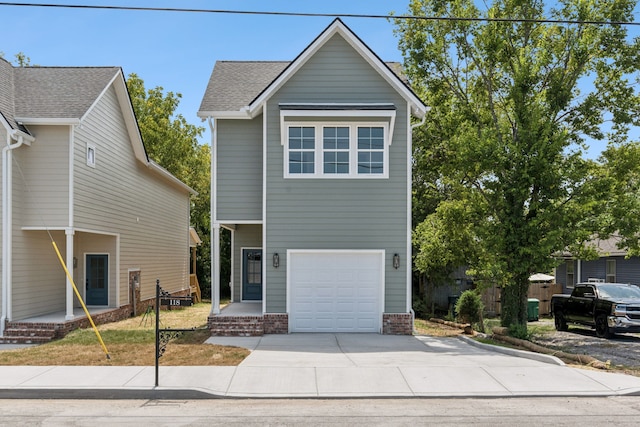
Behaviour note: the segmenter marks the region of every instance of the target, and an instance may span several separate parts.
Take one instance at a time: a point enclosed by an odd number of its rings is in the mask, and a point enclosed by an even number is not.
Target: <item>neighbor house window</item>
[[[87,165],[91,167],[95,167],[96,163],[96,149],[95,145],[87,144],[86,151],[86,161]]]
[[[575,261],[573,260],[570,260],[566,261],[566,282],[567,280],[566,286],[569,288],[573,288],[575,285]]]
[[[606,262],[606,282],[611,283],[615,283],[616,281],[616,260],[614,259],[607,259]]]
[[[285,153],[285,177],[294,178],[298,177],[325,178],[388,178],[388,126],[384,124],[369,124],[365,123],[349,124],[340,123],[332,124],[324,123],[310,124],[306,123],[300,124],[296,123],[287,125],[287,137]]]

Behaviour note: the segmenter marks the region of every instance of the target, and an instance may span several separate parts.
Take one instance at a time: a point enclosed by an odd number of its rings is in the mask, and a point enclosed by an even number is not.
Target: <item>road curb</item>
[[[495,345],[485,344],[464,335],[460,335],[457,337],[471,345],[485,350],[497,352],[518,357],[520,357],[560,366],[565,366],[566,364],[561,360],[555,356],[537,353],[523,350],[513,349]]]

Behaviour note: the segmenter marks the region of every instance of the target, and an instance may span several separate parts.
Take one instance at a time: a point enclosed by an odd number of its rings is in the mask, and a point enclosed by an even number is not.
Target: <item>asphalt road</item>
[[[173,426],[209,426],[213,425],[238,426],[261,426],[266,425],[289,426],[309,425],[356,426],[402,426],[431,425],[500,426],[600,426],[604,425],[637,426],[640,418],[640,398],[636,397],[586,398],[518,398],[496,399],[279,399],[153,400],[0,400],[0,426]]]

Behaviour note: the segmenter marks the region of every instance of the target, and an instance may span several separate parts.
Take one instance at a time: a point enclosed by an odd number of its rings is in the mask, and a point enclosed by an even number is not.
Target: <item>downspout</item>
[[[212,266],[211,271],[211,296],[212,304],[210,316],[216,315],[220,313],[220,225],[217,220],[217,173],[216,138],[215,120],[210,115],[207,119],[211,133],[211,199],[210,203],[211,207],[211,262]]]
[[[0,318],[0,336],[4,336],[5,326],[6,321],[12,319],[12,307],[9,301],[12,297],[11,287],[12,271],[12,208],[11,204],[12,198],[12,172],[11,151],[23,145],[24,141],[23,135],[19,134],[15,129],[8,133],[7,137],[6,146],[2,150],[2,312]],[[18,142],[11,144],[12,139]]]
[[[410,127],[409,143],[407,149],[407,170],[408,176],[407,197],[407,202],[408,206],[407,213],[407,235],[408,242],[406,258],[407,268],[407,282],[409,285],[407,288],[407,306],[411,315],[411,325],[415,325],[415,312],[412,307],[412,187],[413,183],[412,176],[411,162],[413,142],[413,133],[416,128],[423,125],[426,121],[426,112],[425,114],[420,122],[412,125]],[[408,104],[408,111],[412,108]],[[428,113],[430,108],[426,108]]]
[[[73,268],[74,242],[74,156],[75,134],[75,126],[69,126],[69,137],[68,160],[69,164],[68,169],[68,226],[65,231],[66,247],[65,262],[68,270],[75,275],[75,271]],[[69,321],[74,319],[74,292],[71,280],[67,276],[65,284],[65,301],[66,311],[65,320]]]

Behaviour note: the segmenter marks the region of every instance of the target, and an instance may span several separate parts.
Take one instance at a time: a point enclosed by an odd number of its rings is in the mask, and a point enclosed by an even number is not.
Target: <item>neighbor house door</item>
[[[242,301],[258,301],[262,300],[262,249],[243,249],[243,268],[242,291]]]
[[[108,254],[88,254],[86,257],[86,305],[103,306],[108,305]]]

